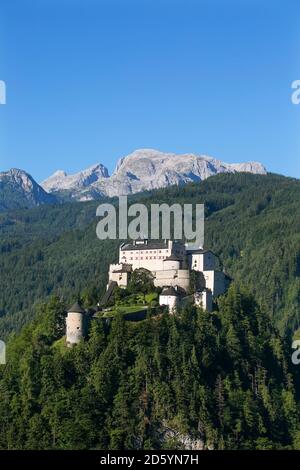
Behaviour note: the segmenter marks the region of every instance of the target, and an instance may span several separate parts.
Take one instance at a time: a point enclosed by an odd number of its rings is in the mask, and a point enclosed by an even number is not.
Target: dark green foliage
[[[154,286],[153,277],[152,273],[146,269],[141,268],[136,270],[132,273],[128,286],[128,291],[133,294],[137,293],[141,293],[146,294],[153,292],[155,288]]]
[[[204,286],[205,288],[205,280],[203,275],[204,274],[198,271],[192,270],[190,274],[190,279],[189,292],[187,293],[191,294],[195,293],[197,290],[201,290]]]
[[[64,338],[60,338],[63,306],[57,298],[40,307],[35,323],[25,327],[19,336],[10,340],[8,347],[8,365],[0,373],[0,410],[1,418],[0,449],[135,449],[184,448],[180,440],[170,441],[163,436],[167,428],[194,439],[200,439],[208,446],[223,449],[242,449],[291,448],[299,446],[299,382],[281,339],[265,314],[258,307],[252,297],[232,286],[227,295],[220,300],[218,311],[212,314],[188,307],[176,316],[165,315],[136,323],[125,322],[121,316],[116,316],[109,327],[99,319],[93,320],[88,340],[70,350],[66,348]]]

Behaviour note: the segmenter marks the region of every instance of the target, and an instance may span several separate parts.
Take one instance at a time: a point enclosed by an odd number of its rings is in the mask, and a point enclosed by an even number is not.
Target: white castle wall
[[[172,254],[179,257],[185,257],[185,246],[179,243],[175,243],[171,240],[169,240],[165,248],[159,248],[155,249],[151,248],[151,244],[147,248],[147,243],[140,243],[140,250],[139,248],[139,243],[136,241],[135,249],[129,250],[122,249],[122,245],[120,248],[119,257],[119,263],[126,263],[132,265],[133,270],[137,269],[142,268],[148,269],[149,271],[164,270],[164,260]]]
[[[121,270],[122,268],[122,263],[118,263],[120,264],[110,264],[109,268],[109,272],[111,272],[117,270]]]
[[[118,286],[121,287],[125,287],[128,285],[129,277],[129,273],[127,272],[113,272],[116,271],[121,271],[123,266],[121,265],[123,264],[110,264],[109,269],[109,282],[113,281],[117,282]],[[108,284],[107,287],[108,289]]]
[[[153,274],[155,277],[154,282],[155,287],[173,286],[178,286],[186,290],[189,288],[190,274],[189,270],[185,269],[170,269],[172,270],[154,271]]]
[[[167,259],[163,261],[163,270],[176,270],[180,269],[180,264],[182,263],[178,260]]]
[[[145,249],[141,250],[124,251],[120,251],[120,256],[119,261],[125,263],[131,264],[134,271],[135,269],[144,268],[150,271],[163,269],[163,261],[171,255],[171,247],[165,249],[155,249],[149,250]]]
[[[168,306],[169,312],[169,313],[173,314],[176,313],[178,302],[178,298],[175,296],[164,295],[160,295],[159,298],[159,303],[162,307],[164,305]]]
[[[129,280],[129,273],[127,272],[117,273],[119,272],[110,272],[109,275],[109,281],[113,281],[117,282],[118,286],[121,287],[127,287]],[[108,289],[108,286],[107,287]]]
[[[205,271],[214,270],[216,267],[217,261],[217,257],[210,251],[208,251],[203,253],[199,253],[195,252],[188,255],[190,268],[197,271]]]
[[[224,272],[211,270],[212,271],[204,271],[203,273],[205,280],[206,284],[206,288],[210,289],[211,290],[214,297],[216,297],[225,293],[226,289],[225,274],[223,273]]]
[[[213,309],[212,292],[208,290],[203,290],[205,291],[195,293],[194,296],[195,305],[200,307],[205,310],[209,312],[211,312]]]

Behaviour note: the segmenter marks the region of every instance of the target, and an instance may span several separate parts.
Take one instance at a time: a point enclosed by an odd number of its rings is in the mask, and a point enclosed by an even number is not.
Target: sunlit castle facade
[[[211,291],[213,297],[224,294],[230,281],[227,275],[222,271],[218,269],[219,263],[217,256],[211,250],[195,249],[191,249],[180,241],[166,240],[157,241],[153,240],[144,239],[122,244],[119,249],[119,264],[110,264],[109,273],[109,283],[114,281],[121,287],[127,287],[132,272],[141,268],[149,270],[152,274],[154,279],[154,286],[163,288],[168,287],[179,288],[186,292],[189,290],[191,270],[202,273],[202,288]],[[204,301],[204,305],[208,307],[212,303]]]
[[[168,259],[171,255],[176,256],[180,259],[183,259],[186,253],[185,246],[179,242],[170,240],[154,241],[146,239],[144,240],[136,240],[131,243],[125,243],[120,246],[119,253],[119,263],[130,264],[133,270],[141,268],[147,269],[150,271],[158,271],[164,269],[164,261]]]

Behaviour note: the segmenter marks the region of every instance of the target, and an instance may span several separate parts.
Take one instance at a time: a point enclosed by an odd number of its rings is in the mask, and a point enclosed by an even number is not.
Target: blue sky
[[[0,15],[0,78],[7,83],[7,104],[0,107],[0,171],[13,167],[25,169],[39,181],[59,169],[75,172],[99,161],[112,171],[118,158],[138,148],[156,148],[164,151],[205,153],[228,162],[255,160],[262,161],[270,171],[300,177],[300,107],[291,103],[291,82],[300,78],[300,8],[297,0],[193,0],[2,0]]]

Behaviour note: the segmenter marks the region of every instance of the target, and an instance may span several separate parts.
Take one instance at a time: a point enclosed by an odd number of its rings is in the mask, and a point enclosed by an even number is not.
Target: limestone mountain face
[[[77,200],[90,200],[105,196],[111,197],[115,196],[133,194],[138,192],[171,186],[184,184],[195,181],[201,181],[218,173],[250,172],[256,174],[266,174],[266,169],[261,163],[253,162],[229,164],[205,155],[164,153],[153,149],[143,149],[135,151],[129,155],[120,159],[113,174],[109,176],[108,171],[103,165],[98,164],[74,175],[68,175],[62,171],[58,171],[40,184],[46,191],[61,194],[66,193]]]
[[[101,164],[96,164],[76,174],[68,175],[65,171],[59,170],[40,184],[47,192],[54,193],[64,192],[69,193],[71,197],[75,197],[75,199],[84,200],[85,196],[84,195],[86,188],[91,188],[93,184],[109,177],[107,168]],[[93,199],[93,197],[85,197],[88,199]]]
[[[46,204],[54,204],[58,202],[55,196],[49,194],[40,186],[36,182],[29,174],[22,170],[16,169],[10,169],[9,171],[0,173],[0,211],[4,211],[12,209],[25,208],[29,208]]]
[[[200,181],[218,173],[230,172],[230,173],[246,171],[253,173],[266,173],[265,168],[260,163],[228,164],[204,155],[163,153],[155,150],[147,149],[136,151],[119,161],[115,171],[110,179],[119,182],[125,193],[135,193],[140,191],[159,188],[174,185],[184,184],[195,181]]]

